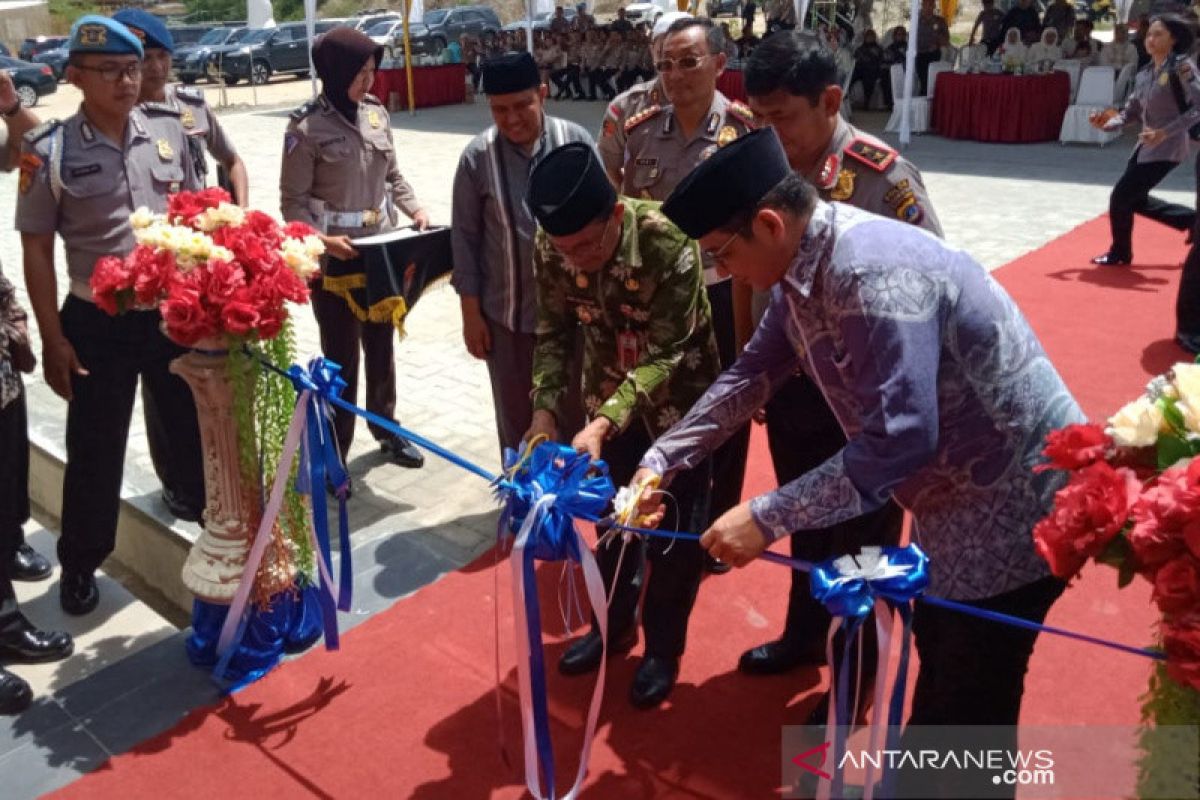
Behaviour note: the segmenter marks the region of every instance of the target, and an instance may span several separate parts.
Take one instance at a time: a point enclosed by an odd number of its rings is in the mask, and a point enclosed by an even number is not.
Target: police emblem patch
[[[374,110],[370,110],[368,113],[368,121],[369,125],[373,128],[378,128],[380,124],[380,118],[378,113]]]
[[[82,26],[77,30],[78,41],[82,44],[90,46],[102,46],[106,44],[107,40],[107,29],[105,26],[96,24],[87,24]]]
[[[191,108],[184,108],[181,113],[180,119],[182,125],[185,129],[190,130],[194,128],[196,123],[195,116]]]
[[[163,138],[161,138],[156,141],[156,146],[160,159],[164,161],[169,161],[174,155],[173,149],[167,140]]]
[[[725,125],[720,130],[717,137],[717,142],[718,146],[723,147],[734,141],[739,137],[737,131],[732,125]]]
[[[844,168],[839,171],[836,181],[836,184],[832,190],[830,196],[831,200],[842,202],[850,199],[854,195],[856,174],[850,169]]]

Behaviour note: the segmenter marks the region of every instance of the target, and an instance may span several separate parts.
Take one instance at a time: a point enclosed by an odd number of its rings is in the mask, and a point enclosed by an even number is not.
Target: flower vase
[[[254,535],[253,523],[260,515],[258,492],[243,491],[240,472],[237,422],[234,412],[233,386],[228,373],[229,356],[223,338],[197,342],[191,351],[175,359],[169,369],[185,380],[193,392],[200,430],[206,497],[202,532],[190,551],[182,571],[182,582],[199,599],[218,604],[230,603],[239,585]]]

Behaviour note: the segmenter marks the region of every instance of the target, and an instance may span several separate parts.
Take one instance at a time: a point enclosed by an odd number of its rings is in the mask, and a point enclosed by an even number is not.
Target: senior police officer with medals
[[[749,103],[759,121],[775,129],[792,169],[807,178],[823,200],[843,202],[880,215],[913,224],[941,237],[940,225],[917,168],[882,141],[853,127],[841,116],[842,92],[833,55],[812,32],[782,31],[767,38],[754,50],[743,68]],[[846,444],[845,434],[817,386],[801,371],[785,382],[766,407],[768,440],[778,482],[784,485],[823,463]],[[824,639],[830,620],[828,612],[812,597],[806,575],[793,573],[785,628],[782,637],[749,650],[739,660],[739,670],[751,674],[773,674],[825,661]],[[792,555],[805,561],[818,561],[871,544],[896,544],[900,538],[903,511],[891,500],[877,510],[818,531],[800,531],[791,536]],[[874,625],[864,629],[864,712],[872,697]],[[810,720],[824,721],[824,701],[815,708]]]
[[[625,152],[626,137],[625,124],[628,119],[648,107],[664,103],[666,97],[662,89],[660,73],[651,78],[635,84],[620,94],[608,103],[597,144],[597,151],[614,186],[621,187]],[[662,45],[670,25],[678,19],[689,18],[687,12],[665,12],[654,21],[649,48],[653,66],[661,57]]]
[[[539,434],[555,439],[561,421],[556,412],[575,372],[568,368],[577,334],[583,337],[582,389],[589,423],[572,437],[575,449],[605,460],[616,485],[628,481],[650,440],[680,417],[718,373],[718,359],[696,246],[662,215],[656,202],[617,197],[592,147],[575,142],[550,153],[533,171],[527,200],[542,229],[537,234],[534,271],[537,281],[538,322],[533,371],[533,423],[524,440],[531,443]],[[624,546],[619,532],[598,547],[597,558],[609,594],[608,653],[626,653],[637,642],[636,613],[643,580],[647,581],[642,619],[646,638],[645,654],[635,675],[629,699],[636,706],[649,709],[662,701],[672,690],[685,644],[687,620],[696,596],[702,569],[702,552],[694,541],[643,541],[635,536]],[[705,524],[710,476],[707,460],[695,463],[673,487],[671,517],[683,528]],[[595,622],[592,631],[569,647],[559,662],[559,670],[568,676],[596,670],[604,653]],[[645,559],[654,565],[645,579]]]
[[[346,296],[365,281],[364,263],[350,240],[396,229],[399,209],[421,229],[428,228],[429,219],[398,167],[388,113],[380,101],[368,93],[384,50],[359,31],[340,26],[318,37],[313,48],[313,61],[323,86],[322,95],[293,112],[285,135],[280,182],[282,218],[308,223],[319,231],[326,248],[321,277],[315,281],[311,298],[320,333],[323,354],[340,365],[347,385],[342,395],[349,403],[357,400],[360,347],[366,361],[366,409],[380,416],[393,419],[396,405],[396,381],[393,348],[396,331],[390,319],[377,320],[354,313]],[[415,468],[424,465],[422,452],[404,438],[370,424],[369,428],[386,456],[401,466]],[[356,415],[340,408],[335,411],[334,427],[341,455],[346,459],[354,433]]]
[[[208,168],[205,151],[211,154],[221,170],[221,186],[226,189],[237,204],[244,207],[248,204],[248,177],[246,167],[201,92],[194,87],[168,85],[174,44],[171,32],[157,16],[142,9],[126,8],[116,12],[112,18],[126,26],[141,40],[144,50],[142,86],[139,98],[147,114],[166,113],[177,115],[188,136],[189,153],[194,163],[194,169],[203,184]]]
[[[735,365],[724,372],[693,408],[644,455],[633,485],[660,475],[664,480],[702,459],[767,401],[798,365],[814,380],[847,433],[846,447],[788,484],[737,506],[715,522],[700,539],[710,553],[735,566],[746,565],[782,534],[825,527],[874,510],[893,497],[913,515],[913,540],[929,555],[929,594],[1040,622],[1065,586],[1035,551],[1031,529],[1049,510],[1065,475],[1035,470],[1047,432],[1083,420],[1083,415],[1015,304],[976,261],[922,230],[839,203],[826,204],[791,166],[773,130],[762,129],[719,151],[686,179],[663,206],[663,212],[719,260],[723,269],[772,294],[767,312]],[[1037,633],[917,602],[913,625],[920,666],[909,725],[990,725],[989,745],[1014,748],[1024,676]],[[926,775],[942,797],[979,796],[939,785],[955,776]],[[650,495],[642,507],[650,511],[658,499]]]
[[[532,167],[549,152],[572,140],[592,144],[591,136],[580,125],[545,114],[546,86],[542,84],[537,65],[528,53],[510,53],[483,62],[483,87],[495,125],[476,136],[463,151],[455,174],[452,197],[453,286],[460,296],[464,344],[471,355],[487,362],[501,448],[516,449],[533,416],[530,395],[536,319],[536,289],[533,271],[534,236],[538,227],[525,199]],[[577,392],[571,393],[569,421],[581,425]]]
[[[27,133],[24,143],[15,225],[22,235],[26,284],[42,337],[44,374],[53,391],[68,401],[62,532],[57,548],[63,571],[59,595],[65,612],[82,615],[95,608],[99,597],[93,574],[114,547],[123,462],[135,392],[141,377],[150,451],[170,509],[197,521],[205,501],[198,427],[192,395],[183,380],[168,371],[169,362],[184,351],[162,335],[158,310],[132,310],[112,318],[92,303],[89,282],[96,261],[103,256],[125,256],[136,246],[128,218],[140,207],[164,213],[169,194],[199,186],[187,153],[187,135],[177,114],[148,115],[137,106],[143,54],[140,40],[121,24],[105,17],[86,15],[75,22],[70,36],[67,78],[83,92],[80,110],[63,122],[51,121]],[[53,252],[56,232],[64,240],[70,284],[60,313]]]

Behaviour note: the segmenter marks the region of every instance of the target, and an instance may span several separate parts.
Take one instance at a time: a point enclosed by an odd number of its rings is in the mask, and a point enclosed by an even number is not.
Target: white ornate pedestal
[[[207,500],[203,518],[203,531],[191,550],[182,571],[182,582],[200,599],[219,604],[229,604],[237,590],[254,535],[253,522],[259,518],[258,497],[241,490],[237,428],[233,405],[233,387],[228,375],[228,356],[197,352],[190,352],[174,360],[169,369],[186,380],[193,393],[199,421]],[[201,342],[197,346],[203,349],[220,350],[224,342]]]

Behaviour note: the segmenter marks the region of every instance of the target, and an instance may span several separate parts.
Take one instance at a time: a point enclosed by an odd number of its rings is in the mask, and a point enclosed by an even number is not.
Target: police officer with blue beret
[[[244,207],[248,202],[248,174],[245,166],[200,90],[193,87],[168,85],[174,42],[169,29],[157,16],[142,9],[126,8],[116,12],[112,18],[129,28],[141,41],[144,51],[142,82],[139,98],[147,114],[166,113],[177,116],[188,134],[189,152],[198,175],[203,179],[207,173],[206,149],[218,164],[218,183],[229,192],[237,204]]]
[[[164,112],[150,115],[138,106],[143,64],[143,44],[126,26],[106,17],[85,14],[71,28],[66,76],[84,95],[79,111],[65,120],[46,122],[24,135],[15,226],[21,232],[26,285],[41,334],[43,370],[50,387],[68,402],[61,536],[57,550],[63,569],[59,598],[66,613],[81,615],[94,610],[99,598],[93,573],[114,548],[124,459],[136,390],[141,379],[150,452],[169,509],[181,518],[198,521],[205,500],[196,409],[187,385],[167,369],[171,360],[185,351],[164,337],[158,310],[133,310],[112,318],[93,303],[89,281],[98,258],[127,255],[136,246],[129,218],[139,206],[163,213],[170,193],[199,188],[180,115]],[[63,238],[69,282],[60,310],[54,251],[56,234]]]

